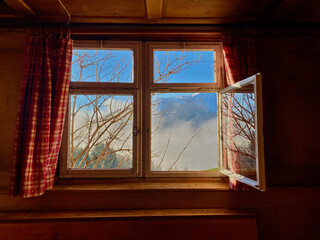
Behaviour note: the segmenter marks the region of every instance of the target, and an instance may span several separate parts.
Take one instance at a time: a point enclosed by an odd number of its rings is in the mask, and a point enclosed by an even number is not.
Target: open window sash
[[[262,191],[266,190],[265,177],[264,150],[263,125],[262,86],[262,80],[261,75],[259,73],[225,88],[219,92],[219,171],[228,176],[239,181]]]

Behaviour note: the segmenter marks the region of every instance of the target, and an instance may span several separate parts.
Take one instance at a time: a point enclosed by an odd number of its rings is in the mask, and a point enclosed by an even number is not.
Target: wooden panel
[[[4,0],[8,5],[18,13],[22,15],[22,16],[29,17],[35,16],[37,15],[31,7],[23,0]]]
[[[318,23],[319,22],[320,16],[320,1],[316,0],[310,0],[306,1],[302,1],[300,5],[299,5],[294,8],[293,7],[289,13],[288,11],[287,17],[291,17],[292,18],[294,17],[298,19],[309,18],[318,19]],[[299,1],[297,0],[296,0],[292,2]]]
[[[272,17],[281,17],[288,15],[288,13],[294,9],[298,6],[304,1],[302,0],[281,0],[278,5],[277,7],[271,15],[272,15]]]
[[[297,35],[269,34],[257,36],[256,44],[258,64],[259,70],[263,73],[264,79],[263,85],[264,109],[264,116],[268,116],[274,119],[268,121],[268,117],[264,119],[265,126],[264,130],[265,136],[266,162],[267,174],[267,181],[280,184],[288,183],[295,184],[309,183],[314,185],[320,183],[320,162],[319,141],[315,141],[318,137],[320,133],[319,119],[315,116],[319,115],[320,100],[318,91],[320,84],[317,69],[319,65],[320,43],[320,35],[306,34]]]
[[[117,17],[121,16],[132,17],[146,17],[145,0],[119,0],[115,1],[87,0],[69,0],[67,1],[62,1],[70,13],[72,18],[76,16],[99,16],[100,18],[104,18],[110,16]],[[38,12],[40,16],[64,16],[65,12],[57,0],[28,0],[30,6]]]
[[[4,15],[10,16],[14,16],[18,17],[18,15],[16,11],[15,11],[11,8],[2,0],[0,0],[0,16],[6,16]]]
[[[9,49],[13,51],[22,51],[23,54],[24,52],[25,45],[26,43],[27,33],[28,32],[23,29],[9,29],[9,30],[5,28],[3,29],[0,28],[0,51],[4,53],[5,52],[9,53]],[[6,74],[10,75],[13,72],[7,71],[9,70],[5,68],[1,68],[2,71],[7,72]],[[22,66],[18,66],[24,63],[22,62],[18,62],[13,66],[20,67]],[[5,58],[1,58],[0,61],[5,61],[3,62],[8,64],[8,63]],[[20,56],[16,56],[12,58],[15,59],[13,58],[17,59],[21,57]]]
[[[283,188],[269,189],[264,193],[256,191],[246,192],[241,192],[206,190],[195,190],[191,189],[187,190],[154,189],[146,190],[95,190],[73,191],[69,190],[61,191],[48,191],[41,197],[27,199],[15,198],[9,198],[7,187],[0,195],[0,211],[29,211],[33,210],[37,211],[66,210],[76,210],[81,209],[85,210],[114,209],[146,209],[177,208],[237,208],[241,209],[248,208],[276,208],[284,206],[289,207],[304,207],[317,208],[319,204],[320,192],[320,188]]]
[[[193,218],[156,218],[98,221],[51,222],[45,221],[41,222],[19,223],[0,223],[0,239],[4,239],[8,240],[13,239],[21,239],[25,240],[38,239],[57,239],[61,240],[68,239],[106,239],[110,240],[117,239],[152,239],[157,240],[170,239],[199,240],[203,239],[246,240],[257,240],[256,224],[255,219],[250,218],[230,219],[216,219],[208,217],[204,218]]]
[[[259,16],[262,10],[269,5],[273,1],[269,0],[260,1],[250,0],[225,1],[199,0],[177,0],[173,1],[169,0],[164,0],[163,13],[163,17],[214,17],[218,18],[229,17],[227,18],[240,16],[244,17],[255,16]]]
[[[0,32],[0,104],[0,124],[1,140],[3,144],[0,144],[0,169],[3,171],[10,172],[13,148],[16,117],[20,90],[20,84],[22,80],[22,74],[24,58],[24,48],[26,35],[22,33],[16,33]],[[0,179],[1,181],[5,180],[7,185],[8,174],[3,173]],[[0,182],[0,186],[4,184]],[[8,48],[4,48],[5,45]]]
[[[278,217],[278,228],[282,230],[279,233],[279,239],[320,239],[320,233],[316,233],[319,231],[320,223],[319,219],[320,215],[320,208],[315,209],[311,209],[307,212],[305,209],[293,208],[287,208],[283,209],[278,209],[276,213]],[[292,226],[296,226],[293,232],[292,230]]]
[[[216,219],[237,217],[238,218],[255,218],[255,214],[251,212],[246,211],[242,211],[230,209],[225,209],[219,208],[221,209],[153,209],[131,210],[111,210],[89,211],[55,211],[45,212],[6,212],[0,213],[0,222],[19,222],[24,221],[53,220],[67,221],[68,220],[78,220],[82,219],[87,220],[110,219],[119,218],[148,218],[171,217],[213,217]]]
[[[38,16],[47,15],[66,16],[66,14],[63,8],[60,4],[58,0],[48,0],[44,1],[38,0],[25,0],[28,5],[38,13]],[[66,4],[67,1],[61,0],[64,3],[62,4]]]

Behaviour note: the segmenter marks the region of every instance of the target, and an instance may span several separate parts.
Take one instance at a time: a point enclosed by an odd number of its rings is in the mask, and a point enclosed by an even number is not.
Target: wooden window
[[[140,114],[138,97],[141,74],[138,67],[141,60],[141,42],[114,42],[92,41],[81,41],[76,43],[73,52],[72,74],[69,93],[69,103],[62,145],[60,171],[62,177],[80,178],[87,177],[138,177],[139,136],[137,132],[141,127],[138,114]]]
[[[146,130],[145,141],[144,158],[149,160],[144,162],[145,177],[216,177],[221,176],[218,170],[217,115],[217,93],[221,86],[222,65],[221,52],[221,45],[217,43],[147,43],[145,47],[147,54],[148,72],[147,87],[143,91],[145,111],[144,116]]]
[[[255,77],[228,88],[222,90],[223,62],[220,43],[194,42],[140,42],[80,41],[75,43],[70,87],[68,112],[66,121],[61,153],[60,176],[64,178],[101,178],[176,177],[219,177],[223,176],[220,172],[236,178],[257,188],[263,185],[262,168],[257,161],[263,160],[263,143],[260,137],[260,106],[261,90],[257,90],[260,81]],[[231,117],[237,115],[236,105],[226,105],[230,100],[234,95],[233,103],[238,100],[246,111],[253,109],[255,118],[251,118],[253,127],[238,133],[245,123]],[[241,157],[231,159],[230,150],[243,150]],[[251,162],[238,169],[233,167],[237,159],[238,163]],[[239,138],[248,132],[255,137],[249,140]],[[227,133],[231,132],[238,134],[231,142]],[[243,158],[251,153],[253,158]]]
[[[224,89],[219,92],[219,112],[220,116],[219,120],[220,138],[220,171],[226,175],[251,186],[264,191],[266,187],[265,182],[264,150],[262,104],[262,81],[261,74],[257,74]]]

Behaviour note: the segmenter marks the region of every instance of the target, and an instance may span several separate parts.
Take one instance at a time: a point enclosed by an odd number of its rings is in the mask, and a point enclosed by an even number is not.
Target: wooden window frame
[[[134,113],[133,118],[133,125],[137,132],[139,132],[141,128],[139,112],[141,112],[139,86],[141,86],[141,65],[142,59],[141,52],[142,42],[134,41],[75,41],[74,48],[79,49],[93,50],[97,49],[128,50],[133,50],[133,69],[134,67],[133,83],[119,83],[97,82],[70,82],[69,93],[69,103],[70,101],[70,96],[76,94],[88,94],[125,95],[129,95],[133,96],[133,109]],[[140,148],[140,134],[133,135],[133,151],[132,168],[128,169],[74,169],[68,168],[69,146],[70,146],[69,137],[70,110],[68,106],[67,110],[60,154],[60,164],[59,172],[60,178],[134,178],[141,175]]]
[[[60,165],[59,174],[60,178],[139,178],[143,177],[152,178],[196,178],[221,177],[225,176],[218,171],[177,171],[155,172],[150,170],[151,161],[150,150],[151,142],[149,131],[151,118],[150,107],[151,91],[164,92],[217,92],[222,89],[223,70],[223,65],[222,46],[220,42],[147,42],[143,43],[140,41],[94,41],[79,40],[75,41],[74,48],[79,49],[96,49],[133,50],[134,54],[133,62],[134,72],[134,83],[71,82],[69,94],[94,94],[133,95],[134,99],[134,124],[138,134],[134,137],[133,148],[134,153],[133,158],[133,169],[72,169],[68,168],[69,144],[69,126],[70,114],[66,114],[66,122],[63,135],[60,157]],[[216,78],[214,83],[153,83],[153,49],[181,50],[186,49],[198,50],[205,49],[213,49],[216,53],[215,65],[216,71]]]
[[[174,92],[189,93],[197,92],[202,93],[212,93],[221,90],[223,77],[222,72],[223,63],[222,52],[222,45],[218,42],[146,42],[144,48],[146,56],[145,69],[147,69],[145,82],[148,86],[143,88],[143,92],[142,96],[144,97],[143,102],[144,102],[143,123],[145,131],[143,136],[145,148],[143,152],[144,156],[143,159],[147,159],[143,163],[143,176],[148,177],[158,177],[162,178],[167,177],[173,178],[190,177],[204,178],[209,177],[224,177],[218,170],[214,171],[151,171],[151,114],[151,95],[153,92],[166,93]],[[157,50],[215,50],[215,83],[154,83],[154,51]]]
[[[256,169],[256,173],[257,179],[256,181],[244,176],[242,173],[247,173],[253,170],[243,170],[238,173],[236,173],[226,168],[227,164],[224,160],[222,153],[223,151],[221,142],[219,140],[219,171],[225,175],[229,177],[237,180],[259,190],[264,191],[266,190],[265,170],[264,151],[263,121],[263,110],[262,87],[262,77],[260,73],[254,75],[234,84],[219,91],[218,104],[218,117],[219,139],[222,135],[221,119],[222,113],[222,94],[227,93],[233,90],[238,90],[250,84],[254,83],[255,105],[255,135]]]

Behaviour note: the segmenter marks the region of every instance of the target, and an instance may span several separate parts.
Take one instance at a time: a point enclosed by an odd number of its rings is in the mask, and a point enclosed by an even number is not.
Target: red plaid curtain
[[[246,78],[257,73],[256,61],[255,52],[254,39],[253,32],[249,30],[239,29],[227,29],[222,40],[223,46],[223,51],[225,60],[226,74],[226,86],[233,84]],[[231,178],[229,184],[231,189],[236,190],[246,190],[250,188],[247,186]],[[231,168],[237,164],[231,160]]]
[[[43,36],[43,37],[33,36],[28,39],[25,55],[24,72],[17,123],[15,139],[14,154],[9,195],[14,196],[19,195],[22,197],[32,197],[42,195],[44,191],[52,188],[53,186],[61,140],[62,133],[68,97],[72,55],[72,47],[73,43],[71,39],[64,38],[56,39]]]

